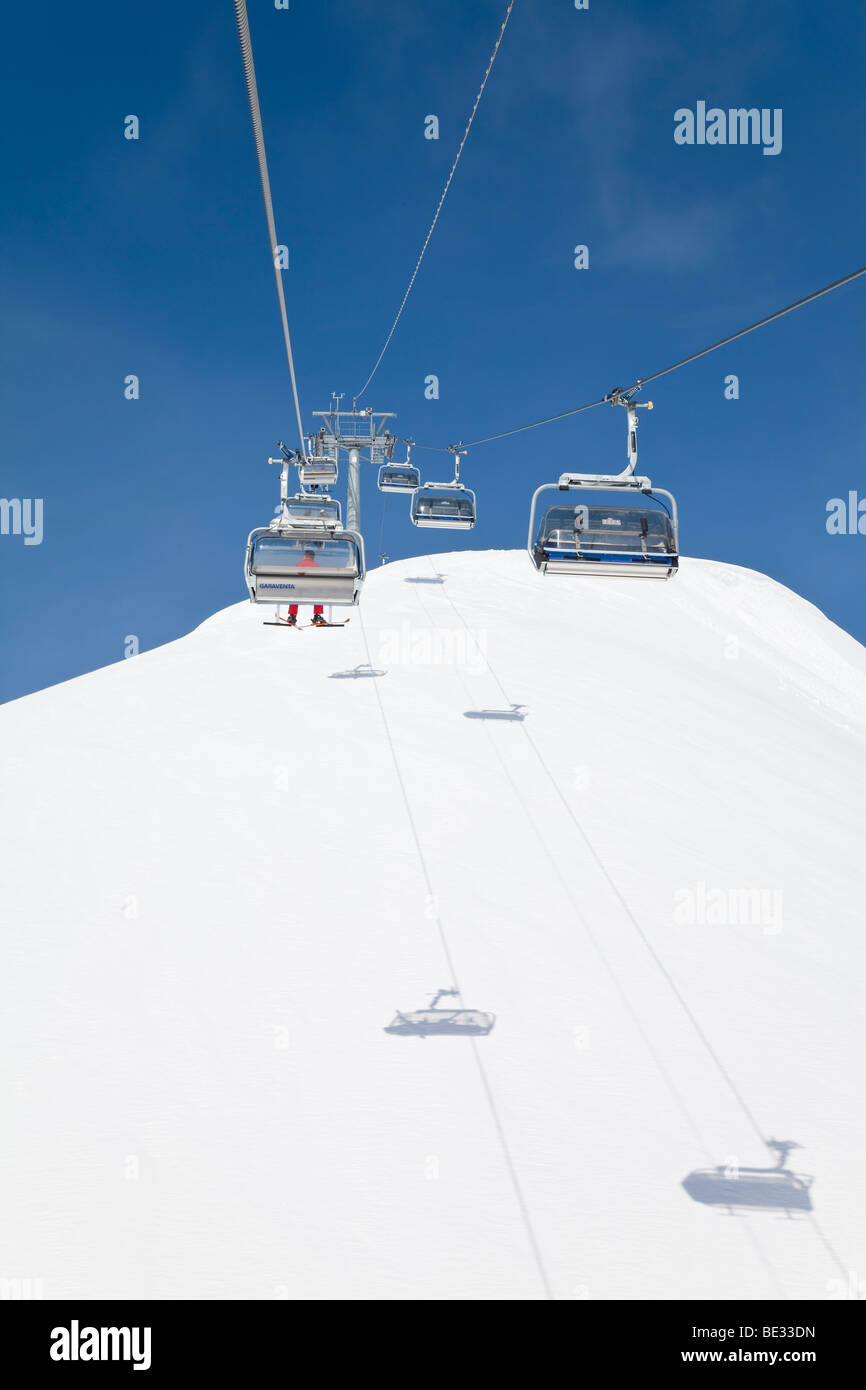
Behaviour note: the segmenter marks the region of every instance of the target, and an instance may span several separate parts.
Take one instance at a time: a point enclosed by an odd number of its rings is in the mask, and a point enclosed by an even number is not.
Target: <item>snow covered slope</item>
[[[2,1278],[41,1279],[45,1297],[537,1298],[834,1297],[866,1263],[862,1173],[863,788],[866,783],[866,652],[807,603],[756,572],[688,559],[668,585],[538,577],[522,553],[462,553],[398,563],[373,573],[347,629],[293,632],[261,625],[267,613],[243,603],[217,614],[185,639],[2,708],[3,1132],[0,1184]],[[681,1184],[692,1170],[723,1164],[772,1168],[764,1137],[799,1142],[788,1163],[813,1177],[812,1212],[737,1210],[693,1201]],[[392,1015],[457,982],[467,1006],[497,1014],[487,1038],[396,1038],[382,1031]]]

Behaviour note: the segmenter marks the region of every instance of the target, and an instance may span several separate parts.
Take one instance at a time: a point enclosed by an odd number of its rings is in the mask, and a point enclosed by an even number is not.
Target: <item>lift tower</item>
[[[352,410],[344,410],[339,407],[342,396],[332,393],[332,410],[312,412],[324,422],[312,440],[314,454],[327,454],[338,460],[340,448],[348,453],[348,483],[346,525],[348,530],[361,533],[360,500],[360,470],[361,450],[370,450],[370,461],[378,465],[392,460],[396,437],[388,428],[388,421],[396,417],[396,412],[376,411],[371,406],[358,411],[357,400],[353,400]]]

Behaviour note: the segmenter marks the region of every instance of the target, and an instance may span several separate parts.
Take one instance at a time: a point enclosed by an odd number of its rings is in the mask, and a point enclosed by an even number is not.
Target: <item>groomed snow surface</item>
[[[373,573],[346,629],[294,632],[261,625],[271,612],[240,602],[175,642],[0,709],[3,773],[2,1278],[40,1280],[45,1298],[541,1299],[832,1298],[852,1289],[865,1272],[862,1165],[865,650],[809,604],[757,572],[690,559],[669,583],[538,576],[520,552],[465,552],[396,563]],[[812,1177],[810,1213],[696,1202],[681,1184],[696,1168],[774,1167],[761,1136],[797,1142],[787,1166]],[[383,1032],[396,1010],[420,1008],[437,988],[459,984],[465,1005],[497,1015],[489,1037],[400,1038]]]

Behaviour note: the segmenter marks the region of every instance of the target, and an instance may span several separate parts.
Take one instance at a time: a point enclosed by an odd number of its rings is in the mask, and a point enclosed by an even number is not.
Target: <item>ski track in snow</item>
[[[2,1278],[41,1278],[46,1297],[543,1299],[539,1258],[554,1298],[831,1298],[864,1263],[861,1003],[866,651],[803,599],[751,570],[689,559],[668,584],[541,578],[518,552],[464,552],[398,562],[372,573],[347,629],[295,634],[261,626],[270,611],[239,602],[177,642],[3,707],[3,1041]],[[814,1177],[812,1214],[740,1210],[696,1204],[681,1187],[689,1171],[725,1163],[772,1167],[760,1135],[798,1141],[789,1165]],[[498,1015],[488,1038],[393,1038],[382,1031],[397,1009],[416,1008],[450,979],[445,942],[467,1005]],[[765,921],[682,924],[677,894],[765,889]]]

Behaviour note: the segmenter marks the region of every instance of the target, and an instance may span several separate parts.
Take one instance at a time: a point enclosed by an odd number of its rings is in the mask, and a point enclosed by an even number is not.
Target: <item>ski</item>
[[[345,626],[352,619],[347,619],[341,622],[310,623],[304,624],[294,623],[290,623],[283,619],[278,618],[273,620],[263,620],[263,625],[272,626],[276,626],[284,628],[293,628],[298,631],[302,631],[311,628],[318,627],[339,628]]]

